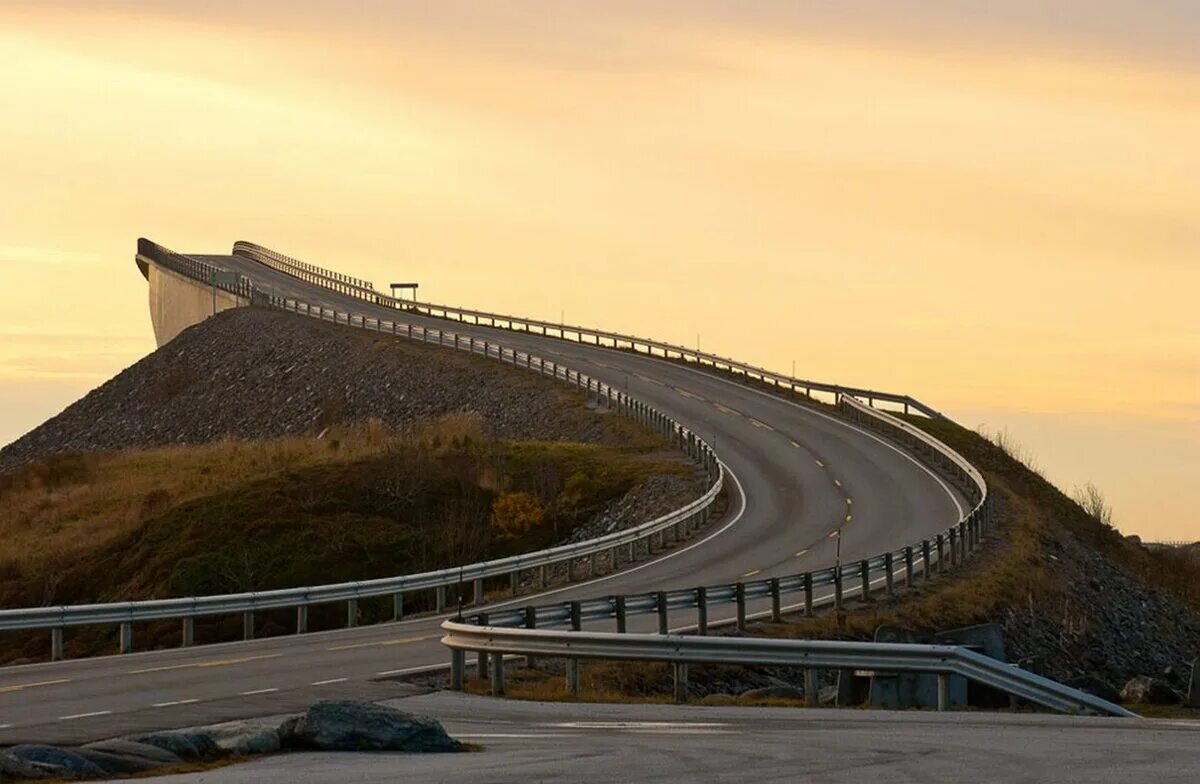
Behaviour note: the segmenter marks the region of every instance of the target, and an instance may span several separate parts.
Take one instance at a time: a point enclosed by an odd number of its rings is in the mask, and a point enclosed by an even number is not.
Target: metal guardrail
[[[250,290],[250,299],[256,304],[424,343],[433,343],[494,359],[577,387],[604,407],[650,428],[668,439],[707,471],[711,484],[700,498],[672,512],[641,525],[596,538],[511,557],[411,575],[326,585],[222,595],[111,603],[0,610],[0,631],[52,629],[51,658],[57,660],[63,657],[63,628],[70,626],[115,623],[121,624],[121,652],[132,650],[132,623],[166,619],[183,619],[183,645],[192,645],[195,617],[243,613],[246,639],[253,638],[253,613],[264,610],[297,607],[297,632],[307,631],[307,606],[346,600],[348,625],[354,625],[357,599],[392,595],[395,619],[402,616],[404,593],[435,589],[437,611],[445,610],[447,587],[471,581],[476,601],[482,598],[484,580],[508,575],[514,595],[519,587],[521,572],[536,570],[540,586],[549,584],[548,568],[567,562],[569,579],[573,579],[575,561],[586,558],[591,573],[596,572],[598,557],[606,554],[610,570],[620,568],[622,556],[628,564],[637,561],[642,547],[647,555],[665,546],[669,535],[677,542],[709,521],[712,506],[724,487],[725,469],[705,439],[649,405],[592,377],[534,355],[457,333],[376,319]],[[210,265],[145,241],[139,241],[139,256],[204,281]]]
[[[231,254],[249,258],[277,270],[297,277],[308,276],[302,279],[325,286],[329,283],[344,284],[358,289],[373,290],[373,284],[366,280],[347,275],[292,258],[258,245],[244,241],[236,241]]]
[[[944,418],[941,413],[911,396],[796,378],[722,356],[670,343],[576,325],[569,325],[458,307],[396,298],[376,291],[369,285],[341,285],[335,289],[340,293],[382,306],[460,322],[522,332],[534,332],[538,335],[617,349],[626,344],[628,350],[701,365],[705,365],[769,385],[779,390],[810,398],[815,390],[832,395],[834,402],[843,394],[867,400],[873,407],[876,401],[886,401],[902,407],[903,412],[915,411],[932,418]],[[278,271],[289,272],[289,268],[299,270],[313,266],[253,243],[238,240],[233,253],[267,264]],[[323,286],[319,276],[301,279]]]
[[[218,289],[249,300],[254,290],[250,279],[238,276],[235,282],[229,282],[227,271],[203,261],[190,256],[172,251],[145,238],[139,238],[137,242],[137,255],[173,271]]]
[[[954,674],[1053,710],[1072,713],[1086,711],[1124,717],[1137,717],[1120,706],[960,646],[721,637],[668,634],[632,634],[514,628],[445,621],[442,643],[451,649],[451,686],[460,690],[463,686],[466,652],[474,651],[491,658],[491,689],[496,696],[504,694],[505,654],[568,659],[569,688],[578,693],[578,660],[588,659],[666,662],[674,665],[676,701],[686,701],[688,664],[778,665],[804,668],[806,700],[815,705],[816,670],[823,669],[846,670],[864,669],[882,673],[933,673],[938,677],[938,710],[948,708],[948,678]],[[487,668],[486,659],[480,659],[483,670]]]

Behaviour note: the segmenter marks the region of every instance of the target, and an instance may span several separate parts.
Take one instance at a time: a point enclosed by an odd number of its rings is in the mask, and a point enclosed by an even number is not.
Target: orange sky
[[[804,18],[767,1],[731,11],[719,3],[551,4],[541,7],[454,2],[437,11],[370,1],[349,15],[322,3],[213,3],[203,18],[184,3],[7,4],[0,11],[0,160],[0,443],[19,435],[152,348],[145,288],[130,259],[139,234],[179,249],[220,252],[241,237],[376,280],[416,278],[431,299],[606,326],[702,347],[811,377],[910,392],[967,424],[1009,428],[1065,489],[1091,478],[1106,489],[1124,529],[1155,538],[1196,538],[1200,453],[1200,78],[1183,42],[1200,27],[1184,4],[1161,3],[1165,23],[1154,28],[1099,13],[1120,4],[1093,2],[1077,21],[945,13],[945,3],[917,3],[894,18],[867,0]]]

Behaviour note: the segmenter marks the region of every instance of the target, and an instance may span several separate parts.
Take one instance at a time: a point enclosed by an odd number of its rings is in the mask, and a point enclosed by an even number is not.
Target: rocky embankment
[[[24,744],[0,750],[0,779],[41,780],[94,779],[169,771],[191,765],[210,766],[242,757],[285,751],[385,751],[415,753],[460,751],[460,744],[448,736],[439,721],[375,703],[354,701],[321,701],[300,714],[239,721],[111,739],[76,747]]]
[[[618,440],[616,418],[597,416],[584,408],[579,395],[555,382],[478,357],[319,322],[303,317],[257,309],[238,309],[225,312],[190,329],[84,397],[53,418],[0,451],[0,473],[58,453],[107,451],[135,447],[205,443],[227,436],[256,439],[323,430],[328,425],[377,418],[395,429],[455,412],[474,411],[483,415],[491,435],[512,439],[612,442]]]

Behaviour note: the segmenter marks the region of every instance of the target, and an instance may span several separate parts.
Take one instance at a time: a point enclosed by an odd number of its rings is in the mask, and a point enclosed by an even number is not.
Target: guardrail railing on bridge
[[[911,396],[791,377],[730,358],[666,342],[576,325],[568,325],[459,307],[396,298],[375,291],[370,285],[347,285],[340,281],[338,286],[326,286],[342,294],[382,306],[465,323],[536,334],[616,349],[624,349],[655,356],[712,367],[806,398],[812,398],[815,391],[831,395],[834,403],[843,394],[866,400],[872,406],[882,400],[897,406],[906,413],[915,411],[932,418],[943,418],[941,413]],[[237,241],[232,252],[317,285],[326,285],[329,273],[315,274],[311,271],[321,269],[251,242]]]

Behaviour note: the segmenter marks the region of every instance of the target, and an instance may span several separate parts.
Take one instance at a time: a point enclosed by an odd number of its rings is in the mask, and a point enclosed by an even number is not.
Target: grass
[[[153,598],[258,590],[391,576],[542,548],[562,539],[608,504],[654,475],[669,473],[691,478],[693,467],[658,440],[642,438],[623,445],[502,441],[487,437],[480,417],[457,414],[396,434],[376,423],[329,429],[316,436],[57,457],[3,477],[0,486],[0,606],[11,607]],[[538,509],[535,523],[519,531],[497,526],[496,499],[519,493]],[[111,649],[112,629],[69,629],[68,656]],[[44,658],[45,641],[35,634],[0,646],[0,659]],[[139,647],[177,644],[177,623],[139,625]],[[236,636],[236,619],[210,619],[197,624],[198,642]],[[344,608],[313,608],[312,628],[344,623]],[[266,635],[291,623],[287,613],[262,613],[258,632]],[[390,616],[390,601],[362,601],[363,622]],[[421,609],[422,598],[415,596],[409,610]]]

